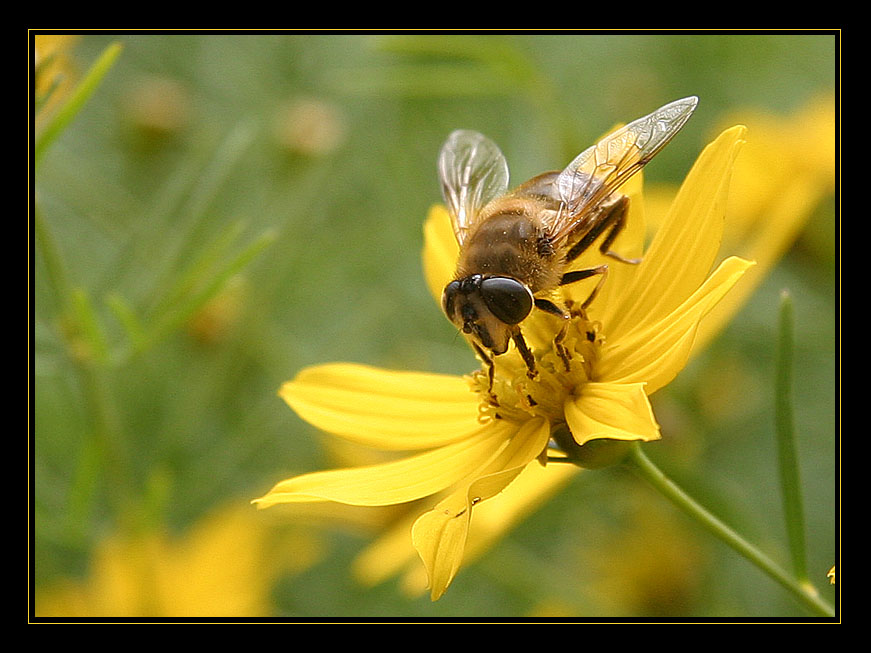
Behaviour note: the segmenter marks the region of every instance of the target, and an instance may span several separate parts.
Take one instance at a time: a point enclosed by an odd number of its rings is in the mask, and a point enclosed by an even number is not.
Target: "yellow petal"
[[[550,425],[546,419],[540,417],[536,417],[525,421],[505,450],[506,454],[504,459],[498,463],[500,467],[509,468],[517,466],[524,466],[537,457],[544,449],[550,438]]]
[[[500,494],[497,500],[484,502],[474,507],[474,517],[470,522],[465,548],[462,552],[463,564],[467,564],[478,558],[518,522],[529,516],[538,507],[562,489],[567,482],[582,470],[572,465],[550,465],[546,467],[536,464],[527,464],[521,472]],[[408,548],[402,559],[403,565],[395,565],[394,569],[403,568],[401,586],[406,595],[416,597],[427,588],[436,589],[431,595],[438,596],[438,586],[430,583],[425,567],[420,566],[418,555],[414,555],[414,550],[408,541]],[[409,556],[413,556],[413,564],[409,564]],[[407,536],[407,530],[403,529],[402,533]]]
[[[426,282],[437,303],[441,306],[441,299],[444,288],[454,275],[459,249],[453,230],[448,212],[444,206],[436,205],[430,209],[424,225],[424,238],[423,265]]]
[[[823,199],[832,193],[835,175],[836,129],[835,101],[831,96],[816,99],[791,119],[746,113],[749,136],[747,145],[737,159],[731,185],[724,251],[757,261],[757,266],[746,274],[740,285],[721,302],[701,325],[694,347],[701,348],[733,317],[787,249],[796,239]]]
[[[464,438],[478,427],[478,399],[462,377],[423,373],[390,371],[354,364],[329,364],[304,369],[296,378],[281,387],[279,394],[303,419],[323,430],[369,446],[391,450],[410,450],[443,445]]]
[[[550,427],[546,420],[537,418],[525,422],[518,430],[507,447],[483,470],[482,474],[465,488],[460,488],[444,499],[432,510],[421,516],[415,523],[412,530],[413,542],[427,569],[432,600],[437,600],[445,591],[457,572],[463,559],[473,506],[489,499],[503,491],[546,446],[550,435]]]
[[[513,481],[504,488],[496,501],[485,501],[474,507],[474,517],[469,526],[469,532],[463,554],[463,562],[467,564],[478,557],[515,525],[533,513],[541,505],[561,490],[581,469],[572,465],[549,465],[527,464]],[[354,562],[354,576],[365,585],[374,585],[400,573],[405,575],[403,586],[409,588],[409,596],[417,596],[428,585],[426,578],[418,583],[420,559],[408,536],[416,517],[410,517],[394,525],[372,543]]]
[[[320,501],[334,501],[351,505],[365,506],[388,505],[412,501],[446,489],[486,464],[505,443],[514,427],[508,423],[492,422],[480,427],[477,433],[461,441],[424,453],[391,462],[354,468],[314,472],[280,482],[263,497],[254,501],[262,508],[281,503]]]
[[[545,466],[537,464],[527,464],[517,477],[502,491],[497,500],[485,502],[475,508],[475,517],[471,525],[469,537],[464,558],[468,562],[478,556],[515,525],[530,515],[540,506],[564,488],[583,469],[569,464],[549,464]]]
[[[605,345],[595,369],[596,380],[626,383],[645,382],[647,393],[651,394],[671,381],[684,366],[689,356],[697,327],[704,316],[735,284],[752,263],[732,256],[722,263],[703,285],[679,307],[655,323],[644,322],[613,345]]]
[[[768,275],[776,262],[783,254],[787,246],[795,240],[812,208],[816,206],[819,198],[817,190],[811,180],[795,178],[795,183],[783,189],[782,195],[771,203],[764,217],[758,218],[767,224],[761,227],[751,247],[741,247],[747,251],[748,257],[757,262],[757,266],[747,272],[746,278],[713,309],[712,314],[701,323],[694,347],[698,350],[704,347],[712,338],[718,334],[743,306],[751,294]]]
[[[437,508],[422,515],[415,523],[412,530],[412,541],[427,569],[432,601],[437,600],[444,593],[460,567],[470,519],[470,511],[465,509],[458,512],[441,504]]]
[[[583,444],[591,440],[602,438],[622,440],[639,440],[648,441],[660,439],[660,431],[653,414],[643,383],[604,383],[590,382],[581,386],[579,394],[575,397],[570,397],[565,403],[564,410],[568,426],[576,442]]]
[[[491,498],[501,492],[531,462],[537,458],[546,447],[550,437],[550,426],[546,419],[534,418],[525,422],[513,437],[508,445],[478,478],[469,485],[467,496],[470,506]]]
[[[740,126],[725,131],[703,151],[685,180],[652,244],[635,271],[634,282],[628,289],[621,289],[622,298],[602,303],[609,308],[609,314],[598,314],[595,301],[591,307],[590,315],[608,325],[608,337],[614,342],[639,324],[657,322],[672,311],[699,287],[709,272],[719,248],[723,230],[725,206],[731,170],[745,132]],[[602,293],[611,292],[605,283]]]

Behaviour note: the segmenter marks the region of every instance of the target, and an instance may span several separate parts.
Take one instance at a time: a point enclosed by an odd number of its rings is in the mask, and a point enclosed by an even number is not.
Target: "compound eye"
[[[481,282],[481,294],[490,312],[503,323],[511,325],[517,324],[524,320],[532,310],[534,300],[531,292],[527,286],[514,279],[506,277],[490,277]]]
[[[448,283],[443,292],[442,301],[442,306],[444,311],[449,318],[453,319],[453,315],[455,299],[460,287],[460,282],[455,280]]]

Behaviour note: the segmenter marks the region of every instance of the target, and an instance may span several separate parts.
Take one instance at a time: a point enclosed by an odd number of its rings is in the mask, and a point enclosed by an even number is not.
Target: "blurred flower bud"
[[[273,134],[280,147],[290,152],[316,156],[329,154],[339,147],[344,141],[347,131],[346,118],[340,109],[334,104],[314,98],[294,99],[279,109],[275,116]]]

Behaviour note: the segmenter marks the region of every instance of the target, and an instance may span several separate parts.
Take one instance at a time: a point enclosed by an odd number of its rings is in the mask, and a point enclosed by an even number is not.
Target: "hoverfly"
[[[489,139],[475,131],[459,130],[452,132],[440,151],[438,166],[444,196],[460,251],[455,275],[443,290],[442,305],[447,317],[468,336],[481,359],[488,365],[491,391],[494,371],[493,357],[505,353],[513,340],[533,379],[536,374],[535,358],[524,340],[519,324],[536,308],[569,321],[569,307],[552,298],[559,287],[600,274],[597,284],[580,309],[586,309],[607,277],[607,264],[571,271],[571,263],[604,234],[599,249],[602,254],[627,263],[638,263],[609,249],[626,222],[629,199],[616,190],[650,161],[688,121],[699,100],[693,96],[672,102],[612,132],[596,144],[579,154],[564,170],[542,173],[508,192],[508,165],[500,149]]]

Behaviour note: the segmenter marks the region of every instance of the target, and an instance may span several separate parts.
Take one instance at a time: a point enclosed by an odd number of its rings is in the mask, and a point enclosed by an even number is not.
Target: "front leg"
[[[572,315],[568,312],[561,309],[554,303],[546,299],[535,299],[535,306],[545,312],[563,319],[562,325],[553,342],[555,350],[562,360],[568,373],[571,369],[570,360],[572,355],[563,344]]]
[[[488,379],[488,392],[490,399],[491,405],[498,407],[499,403],[497,398],[493,392],[494,377],[495,371],[495,364],[492,358],[476,343],[472,341],[472,345],[478,356],[487,367]]]
[[[531,379],[535,379],[538,375],[535,358],[531,351],[528,347],[518,327],[512,334],[512,338],[516,346],[528,369],[527,376]]]

